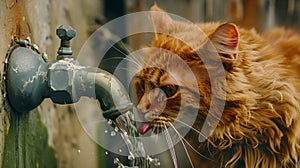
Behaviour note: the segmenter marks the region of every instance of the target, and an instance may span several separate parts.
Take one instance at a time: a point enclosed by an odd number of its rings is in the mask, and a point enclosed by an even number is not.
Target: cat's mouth
[[[155,115],[151,115],[151,113],[147,112],[149,113],[143,114],[139,114],[139,116],[142,121],[139,123],[138,132],[143,135],[147,133],[153,126],[152,127],[151,121],[156,119],[158,117]]]
[[[152,125],[151,124],[147,122],[142,122],[144,123],[141,123],[138,129],[138,132],[143,135],[149,131],[152,127]]]
[[[146,122],[140,122],[138,125],[138,131],[141,135],[145,135],[150,130],[152,130],[152,133],[159,133],[163,131],[166,127],[169,127],[168,121],[167,120],[163,120],[159,118],[157,119],[156,119]]]
[[[168,126],[168,121],[170,121],[167,117],[162,114],[162,112],[158,113],[153,113],[149,112],[145,114],[140,114],[140,116],[139,116],[141,120],[142,121],[138,122],[138,132],[143,135],[147,133],[149,130],[153,130],[154,133],[158,133],[162,131],[163,128],[165,128],[165,126]]]
[[[152,133],[159,134],[157,133],[163,132],[167,127],[168,129],[169,125],[167,121],[160,120],[156,120],[154,121],[148,122],[144,122],[140,123],[138,127],[138,131],[141,135],[145,135],[150,130],[152,130]]]

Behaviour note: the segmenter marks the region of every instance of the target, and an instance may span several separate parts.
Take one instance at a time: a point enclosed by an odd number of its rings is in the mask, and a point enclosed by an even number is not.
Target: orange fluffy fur
[[[225,68],[226,84],[225,108],[220,121],[210,121],[219,123],[205,142],[199,142],[198,138],[199,134],[194,131],[190,131],[185,138],[197,152],[190,149],[189,151],[194,167],[281,167],[299,167],[300,109],[300,36],[294,32],[281,29],[275,29],[260,36],[255,30],[248,30],[238,27],[231,23],[207,23],[197,25],[210,39],[216,47]],[[154,5],[151,12],[161,12],[161,15],[152,14],[153,27],[157,32],[152,47],[162,48],[170,51],[186,62],[196,77],[201,98],[200,106],[194,107],[200,109],[193,128],[200,131],[206,116],[213,97],[220,97],[211,93],[211,89],[223,89],[221,88],[212,88],[207,73],[207,68],[199,58],[195,57],[196,53],[195,48],[203,48],[206,42],[205,37],[201,37],[195,34],[188,23],[174,21],[163,11]],[[153,116],[158,118],[149,122],[155,126],[159,126],[160,122],[174,121],[171,117],[176,117],[175,107],[179,108],[180,94],[176,94],[164,99],[167,106],[149,109],[151,104],[160,105],[156,100],[155,93],[145,87],[142,92],[137,89],[138,101],[138,108],[145,113],[154,113],[163,109],[163,114]],[[146,67],[136,77],[147,82],[145,85],[149,84],[159,87],[165,83],[170,84],[167,72]],[[169,64],[170,58],[166,59],[163,55],[168,55],[164,51],[150,52],[145,61],[147,66],[154,66],[164,69],[167,65],[170,70],[180,69],[180,65]],[[186,95],[190,94],[191,99],[185,103],[193,106],[193,95],[188,90],[189,83],[185,81],[187,85],[178,91]],[[232,44],[224,45],[224,41],[230,42],[235,40]],[[175,37],[183,38],[188,45]],[[179,71],[180,76],[186,76],[183,71]],[[139,88],[140,82],[136,82],[136,87]],[[219,69],[212,64],[212,69]],[[198,152],[204,155],[199,155]]]

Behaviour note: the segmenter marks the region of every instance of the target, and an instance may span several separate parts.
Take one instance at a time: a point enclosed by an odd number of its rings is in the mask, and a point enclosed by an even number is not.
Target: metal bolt
[[[61,40],[60,48],[59,49],[57,53],[58,53],[57,59],[59,60],[60,59],[69,58],[73,58],[72,54],[72,50],[70,46],[70,41],[76,34],[76,30],[71,27],[72,26],[66,25],[61,25],[56,29],[56,33],[57,35]]]
[[[68,41],[75,37],[76,35],[76,30],[71,27],[72,26],[66,25],[62,25],[60,26],[56,29],[56,33],[59,38],[64,41]]]
[[[61,104],[72,103],[72,81],[73,71],[71,71],[67,69],[67,65],[58,63],[55,63],[59,66],[53,69],[49,68],[48,75],[48,84],[51,90],[51,97],[53,102]]]

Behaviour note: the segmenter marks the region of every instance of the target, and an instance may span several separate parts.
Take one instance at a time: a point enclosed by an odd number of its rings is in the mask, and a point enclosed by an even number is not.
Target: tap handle
[[[70,46],[70,40],[76,36],[76,30],[71,27],[72,26],[66,25],[60,25],[56,30],[56,34],[61,40],[60,48],[59,49],[57,53],[58,53],[57,59],[69,58],[73,58],[72,54],[72,50]]]
[[[72,26],[66,25],[62,25],[60,26],[56,29],[56,33],[59,38],[64,41],[69,41],[76,36],[76,30],[71,27]]]

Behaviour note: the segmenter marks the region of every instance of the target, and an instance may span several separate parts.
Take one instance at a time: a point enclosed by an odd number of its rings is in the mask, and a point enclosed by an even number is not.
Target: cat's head
[[[139,132],[143,134],[152,128],[153,132],[157,133],[170,126],[170,123],[176,122],[180,122],[184,125],[182,118],[187,117],[194,117],[199,126],[202,124],[199,120],[204,121],[210,107],[212,97],[218,95],[212,95],[212,85],[211,78],[218,78],[218,76],[224,75],[224,71],[231,71],[234,63],[238,58],[239,34],[237,27],[231,23],[220,24],[220,23],[198,25],[174,20],[165,12],[156,6],[151,7],[151,19],[155,34],[152,45],[153,50],[147,53],[143,68],[135,77],[132,82],[134,89],[131,94],[136,104],[137,110],[145,122],[139,127]],[[188,112],[196,110],[198,115],[194,116]],[[208,69],[213,72],[208,74]],[[179,112],[183,112],[179,117]]]

